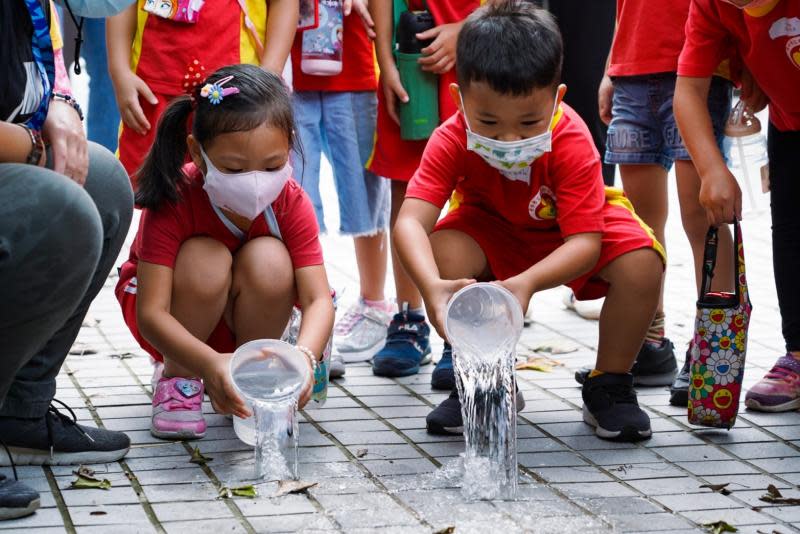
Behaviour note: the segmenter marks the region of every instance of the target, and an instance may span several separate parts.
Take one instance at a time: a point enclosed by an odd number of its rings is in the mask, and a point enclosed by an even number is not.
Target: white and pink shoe
[[[203,390],[203,385],[199,378],[189,378],[177,377],[169,378],[161,377],[156,385],[152,402],[153,409],[151,421],[151,434],[157,438],[166,439],[196,439],[204,437],[206,430],[206,423],[202,412]]]

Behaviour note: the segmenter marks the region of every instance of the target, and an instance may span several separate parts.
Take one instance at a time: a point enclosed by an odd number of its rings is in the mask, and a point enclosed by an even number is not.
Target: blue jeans
[[[619,77],[613,78],[614,90],[612,109],[612,120],[608,129],[605,163],[614,164],[660,164],[668,171],[676,160],[691,160],[690,156],[683,143],[673,113],[673,98],[677,76],[674,72],[640,76]],[[723,78],[713,77],[709,92],[708,105],[716,138],[721,151],[725,124],[731,108],[731,83]]]
[[[118,140],[120,118],[113,88],[108,71],[108,66],[105,39],[105,19],[85,18],[83,26],[83,34],[85,42],[80,50],[86,63],[86,69],[90,78],[89,85],[90,92],[87,119],[87,138],[105,147],[112,152],[116,151]]]
[[[377,109],[377,99],[374,92],[330,92],[302,91],[294,93],[293,98],[296,125],[303,157],[296,150],[293,154],[293,164],[296,178],[312,200],[320,227],[321,232],[325,232],[323,205],[319,189],[320,159],[323,152],[332,165],[340,211],[340,233],[354,236],[369,236],[388,228],[390,204],[389,181],[364,169],[373,149]]]

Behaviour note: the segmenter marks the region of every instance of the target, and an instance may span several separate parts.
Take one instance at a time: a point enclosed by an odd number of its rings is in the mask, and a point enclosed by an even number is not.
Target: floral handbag
[[[743,246],[739,221],[734,221],[734,257],[736,269],[735,293],[710,292],[711,279],[713,278],[717,252],[718,233],[716,228],[710,228],[706,238],[701,290],[698,302],[694,336],[691,348],[688,418],[690,424],[701,426],[730,429],[734,425],[738,411],[743,378],[747,343],[747,334],[752,308],[747,287]]]

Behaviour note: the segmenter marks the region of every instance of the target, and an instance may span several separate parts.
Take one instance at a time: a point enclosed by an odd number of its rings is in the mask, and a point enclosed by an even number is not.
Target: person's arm
[[[281,75],[292,47],[299,17],[299,0],[268,0],[266,35],[264,46],[264,52],[261,62],[261,68]]]
[[[0,121],[0,163],[25,163],[33,148],[31,138],[26,128],[18,124]],[[43,150],[38,166],[45,165],[46,156]]]
[[[140,261],[137,270],[137,325],[143,337],[160,352],[202,378],[217,413],[232,414],[245,418],[250,414],[244,402],[235,389],[229,377],[228,369],[231,355],[221,355],[206,344],[196,338],[170,313],[173,275],[173,270],[165,266]]]
[[[137,24],[137,1],[120,13],[106,20],[106,38],[109,72],[121,118],[124,124],[141,135],[145,134],[152,126],[147,119],[139,103],[140,94],[149,102],[154,105],[158,103],[157,99],[145,82],[131,70],[131,48],[135,36]]]
[[[741,219],[741,191],[734,177],[730,172],[716,142],[707,102],[711,78],[678,76],[673,99],[674,115],[682,137],[701,180],[700,203],[706,210],[709,223],[715,226],[733,221],[734,217]]]
[[[409,97],[400,80],[400,76],[395,61],[392,45],[393,25],[394,26],[392,0],[372,0],[369,5],[369,11],[374,22],[375,40],[375,51],[380,70],[380,82],[388,113],[393,120],[399,125],[400,121],[398,107],[398,100],[404,103],[408,102]]]
[[[576,279],[590,271],[597,264],[601,250],[601,233],[576,233],[566,237],[564,243],[540,261],[521,273],[498,283],[513,293],[521,304],[523,311],[527,310],[528,305],[533,295],[538,292],[562,285]]]
[[[442,209],[426,201],[414,198],[405,198],[393,230],[393,241],[404,268],[419,289],[424,300],[429,320],[441,337],[446,338],[444,330],[444,313],[448,302],[454,293],[466,286],[475,283],[475,279],[442,280],[435,260],[429,238]]]
[[[297,341],[297,345],[309,348],[319,362],[323,354],[332,333],[335,314],[325,267],[321,265],[298,268],[295,275],[299,303],[302,309],[302,318]],[[313,375],[310,382],[303,391],[299,400],[300,409],[308,402],[313,384]]]
[[[613,83],[608,73],[614,44],[617,36],[617,25],[615,20],[615,24],[611,47],[609,51],[605,65],[604,74],[598,88],[598,109],[601,120],[608,126],[612,118],[612,110],[613,94],[614,90]]]

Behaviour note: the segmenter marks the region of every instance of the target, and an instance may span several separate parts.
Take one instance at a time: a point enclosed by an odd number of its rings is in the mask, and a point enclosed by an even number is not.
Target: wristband
[[[31,142],[31,149],[26,159],[25,163],[28,164],[38,166],[45,149],[45,145],[40,132],[23,125],[19,125],[23,127],[28,134]]]
[[[68,94],[63,93],[53,92],[51,96],[51,100],[60,101],[66,103],[72,107],[76,111],[78,115],[80,120],[83,121],[84,117],[82,110],[75,98]]]
[[[309,358],[312,368],[313,372],[316,373],[318,365],[318,361],[316,357],[312,351],[308,348],[304,346],[300,345],[296,345],[296,349],[301,352]]]

